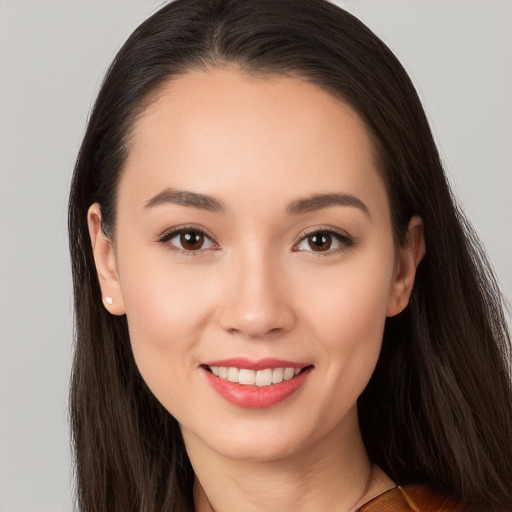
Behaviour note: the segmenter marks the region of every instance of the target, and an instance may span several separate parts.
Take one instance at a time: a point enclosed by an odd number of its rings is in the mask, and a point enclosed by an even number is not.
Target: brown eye
[[[183,233],[179,236],[181,247],[186,250],[190,250],[192,251],[201,249],[204,243],[205,238],[203,234],[198,232],[186,232],[188,233]]]
[[[330,249],[332,244],[332,236],[328,233],[322,232],[318,232],[308,236],[307,239],[309,245],[312,250],[317,252],[320,251],[326,251]]]
[[[176,250],[184,252],[197,252],[208,249],[214,248],[214,244],[210,237],[201,231],[189,228],[177,231],[165,236],[160,242],[168,244]]]
[[[340,252],[351,248],[355,242],[351,237],[333,230],[319,230],[311,232],[303,238],[300,241],[293,249],[294,251],[305,252],[328,253],[330,254]]]

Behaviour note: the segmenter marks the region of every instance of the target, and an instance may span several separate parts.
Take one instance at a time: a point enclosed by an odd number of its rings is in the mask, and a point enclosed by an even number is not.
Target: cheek
[[[133,326],[134,333],[155,342],[169,340],[175,332],[188,332],[198,326],[215,290],[211,277],[211,270],[208,265],[187,262],[177,263],[173,261],[173,255],[164,249],[142,249],[126,251],[124,259],[119,262],[121,285],[129,323]],[[148,334],[161,334],[155,337]]]
[[[307,292],[307,309],[312,320],[316,326],[320,339],[330,340],[334,348],[339,347],[340,342],[348,344],[354,343],[362,344],[376,337],[380,340],[386,316],[387,306],[391,286],[393,267],[393,257],[387,256],[373,258],[369,257],[355,259],[348,264],[324,273],[317,272],[309,286],[302,286]]]
[[[386,254],[358,258],[324,275],[316,273],[315,286],[308,287],[307,307],[302,314],[307,319],[314,336],[319,341],[317,350],[319,361],[326,361],[327,369],[326,383],[333,388],[343,387],[344,393],[336,394],[339,400],[355,400],[364,389],[372,374],[379,357],[393,272],[394,254],[392,249]]]
[[[139,259],[133,254],[123,262],[121,275],[127,279],[121,279],[131,343],[136,363],[142,376],[150,388],[164,405],[169,403],[169,393],[183,383],[190,371],[195,371],[195,348],[200,339],[214,302],[213,296],[216,292],[214,284],[206,279],[206,270],[197,267],[194,272],[188,271],[186,265],[178,265],[179,268],[172,267],[165,255],[151,261]]]

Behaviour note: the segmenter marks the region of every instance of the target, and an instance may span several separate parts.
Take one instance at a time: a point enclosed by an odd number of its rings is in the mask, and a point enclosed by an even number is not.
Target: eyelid
[[[157,238],[157,243],[164,245],[171,251],[188,256],[197,256],[205,253],[211,250],[217,250],[221,248],[215,238],[205,228],[195,225],[180,225],[164,230]],[[210,240],[214,247],[206,249],[201,249],[194,251],[188,251],[169,243],[171,239],[180,234],[193,231],[199,233]]]
[[[171,251],[188,256],[196,256],[201,255],[212,250],[219,250],[220,247],[214,236],[210,234],[208,230],[200,226],[191,224],[192,225],[183,225],[175,226],[164,231],[158,236],[156,242],[167,247]],[[346,251],[350,249],[357,243],[357,239],[349,234],[345,231],[331,226],[314,226],[303,231],[295,241],[292,247],[292,251],[297,252],[302,252],[315,253],[315,255],[325,255],[334,254]],[[211,241],[213,248],[201,249],[193,251],[182,249],[173,244],[167,243],[176,236],[190,231],[194,231],[203,235]],[[295,248],[309,236],[315,233],[326,233],[332,235],[340,244],[340,248],[330,249],[325,251],[301,250]]]
[[[205,228],[199,225],[195,224],[182,224],[184,225],[179,225],[171,227],[172,228],[167,228],[158,235],[157,236],[157,242],[164,238],[168,238],[170,235],[187,231],[187,230],[200,232],[205,235],[210,239],[215,240],[215,237]]]
[[[334,254],[347,251],[353,247],[357,243],[357,239],[343,230],[330,226],[315,226],[308,229],[301,233],[294,243],[292,249],[295,252],[303,252],[312,253],[319,256],[326,256],[330,254]],[[314,233],[326,233],[334,236],[341,244],[339,248],[315,252],[317,251],[299,250],[295,249],[301,242]]]

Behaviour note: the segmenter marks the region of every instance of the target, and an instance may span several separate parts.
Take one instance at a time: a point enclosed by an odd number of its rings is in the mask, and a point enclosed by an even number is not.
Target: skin
[[[387,191],[376,167],[371,140],[362,122],[353,109],[321,89],[298,78],[278,76],[253,78],[233,69],[213,69],[208,72],[193,71],[166,84],[134,128],[131,151],[119,185],[116,227],[110,240],[100,230],[101,211],[98,204],[92,205],[87,215],[102,294],[114,300],[104,306],[114,315],[126,314],[136,362],[150,389],[181,425],[186,447],[198,479],[194,491],[197,510],[233,511],[306,510],[348,510],[394,485],[392,481],[369,461],[359,431],[356,402],[372,374],[379,355],[385,318],[399,313],[407,306],[417,267],[425,251],[421,218],[412,217],[406,244],[397,250],[393,242]],[[302,387],[285,401],[266,409],[245,409],[229,403],[210,388],[200,367],[203,362],[242,356],[254,360],[271,357],[315,365]],[[169,188],[209,196],[224,204],[223,212],[164,202],[148,207],[147,202]],[[365,207],[337,204],[293,215],[286,207],[298,200],[332,192],[356,197]],[[194,226],[210,236],[198,250],[179,250],[180,236],[160,238],[170,228]],[[335,229],[346,237],[325,250],[313,251],[308,232]]]

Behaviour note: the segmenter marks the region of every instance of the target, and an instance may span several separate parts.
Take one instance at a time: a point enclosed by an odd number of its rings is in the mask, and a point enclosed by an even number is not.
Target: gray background
[[[67,390],[71,357],[72,325],[71,283],[66,241],[66,203],[72,168],[91,104],[110,60],[131,31],[163,2],[146,0],[43,1],[0,0],[0,512],[65,511],[72,508],[67,412]],[[511,0],[372,0],[349,0],[339,3],[362,19],[394,50],[413,78],[427,111],[453,186],[481,237],[508,298],[512,297],[512,201],[512,153],[512,43],[511,39],[512,5]]]

